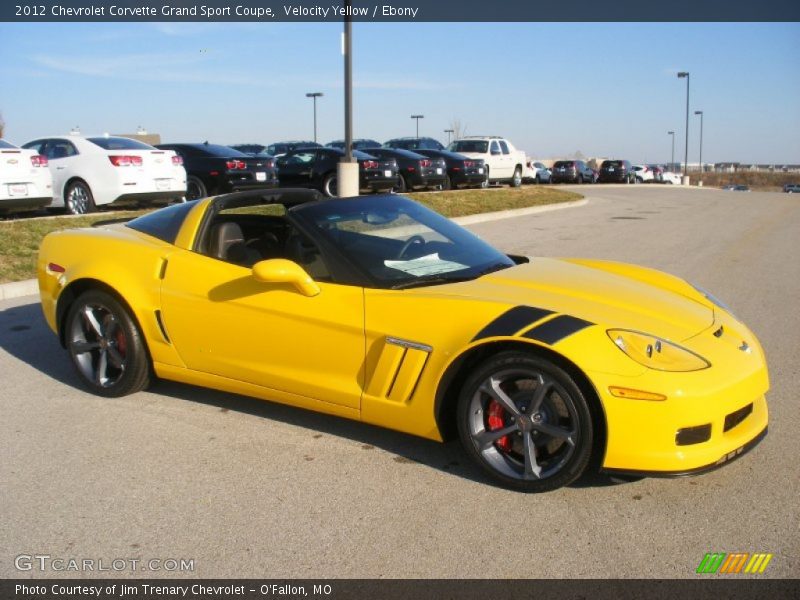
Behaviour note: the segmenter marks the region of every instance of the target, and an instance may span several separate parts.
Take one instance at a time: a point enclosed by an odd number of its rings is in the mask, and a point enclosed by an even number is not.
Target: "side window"
[[[500,149],[497,142],[496,141],[492,141],[490,147],[490,153],[493,155],[499,155],[500,153]]]
[[[35,150],[38,154],[42,155],[47,140],[36,140],[26,144],[21,147],[27,149],[31,149]]]
[[[297,263],[315,280],[320,281],[330,281],[331,277],[330,272],[325,263],[318,247],[308,238],[292,227],[287,237],[284,247],[284,252],[287,259]]]
[[[75,147],[72,143],[65,140],[50,140],[46,146],[46,155],[49,160],[55,160],[77,155],[78,153]]]
[[[510,154],[510,152],[507,143],[503,140],[502,139],[499,143],[503,154],[506,155]]]

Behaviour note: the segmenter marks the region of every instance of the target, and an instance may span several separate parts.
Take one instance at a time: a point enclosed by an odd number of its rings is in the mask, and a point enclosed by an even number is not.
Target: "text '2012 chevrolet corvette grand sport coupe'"
[[[717,299],[676,277],[646,268],[600,260],[531,258],[503,254],[453,222],[404,197],[388,195],[326,200],[316,191],[283,189],[233,193],[171,206],[128,222],[48,234],[39,252],[38,275],[44,314],[71,357],[81,381],[98,395],[119,396],[144,389],[154,376],[242,394],[363,421],[438,441],[459,436],[466,452],[497,484],[524,491],[548,491],[570,483],[595,463],[608,472],[661,476],[690,474],[714,468],[752,448],[766,434],[768,377],[764,354],[754,335]]]

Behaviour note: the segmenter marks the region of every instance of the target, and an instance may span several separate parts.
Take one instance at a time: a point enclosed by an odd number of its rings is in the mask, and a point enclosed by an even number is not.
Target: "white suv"
[[[47,158],[53,178],[53,207],[64,206],[70,214],[81,214],[94,211],[97,206],[104,205],[120,200],[133,200],[139,202],[181,200],[186,194],[186,174],[182,160],[174,151],[158,149],[133,139],[110,136],[85,137],[76,135],[41,138],[24,144],[23,148],[32,149]]]
[[[485,164],[487,180],[491,182],[507,182],[513,187],[519,187],[522,183],[526,162],[525,152],[517,150],[508,140],[497,136],[469,136],[455,140],[449,145],[448,150],[475,159],[483,159]]]

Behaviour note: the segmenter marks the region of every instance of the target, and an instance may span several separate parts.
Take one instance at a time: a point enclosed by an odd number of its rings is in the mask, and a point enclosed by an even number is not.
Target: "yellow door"
[[[359,409],[364,376],[365,348],[363,294],[362,288],[319,282],[321,293],[312,297],[305,296],[289,284],[268,284],[254,280],[250,269],[184,250],[180,250],[170,255],[165,271],[161,295],[163,319],[166,332],[187,367],[191,369],[353,408]]]

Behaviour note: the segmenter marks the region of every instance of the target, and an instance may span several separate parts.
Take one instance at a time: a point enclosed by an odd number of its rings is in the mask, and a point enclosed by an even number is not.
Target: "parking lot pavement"
[[[706,552],[773,552],[766,576],[795,577],[800,573],[800,478],[798,474],[800,415],[796,387],[800,372],[797,353],[800,336],[800,204],[793,195],[752,192],[748,194],[649,186],[580,186],[592,201],[585,207],[476,225],[472,229],[508,252],[553,256],[584,256],[633,262],[669,271],[715,292],[761,337],[771,367],[770,434],[753,452],[721,469],[696,478],[672,480],[652,479],[616,484],[601,476],[588,476],[568,488],[542,495],[524,495],[492,487],[466,460],[457,444],[442,445],[356,423],[164,381],[147,392],[109,401],[81,391],[64,352],[45,325],[34,296],[0,303],[0,484],[0,577],[43,574],[15,571],[14,556],[40,553],[63,558],[194,558],[194,577],[691,577]],[[143,577],[188,574],[160,572],[122,573]]]

